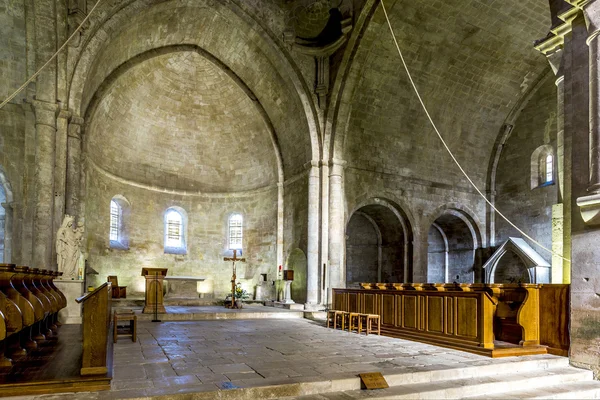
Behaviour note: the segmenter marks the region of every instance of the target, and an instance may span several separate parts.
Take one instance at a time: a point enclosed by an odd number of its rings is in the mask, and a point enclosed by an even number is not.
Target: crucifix
[[[231,304],[229,308],[235,308],[235,301],[236,279],[236,261],[245,262],[245,258],[237,258],[237,249],[233,249],[233,257],[226,257],[225,256],[224,261],[232,261],[233,264],[232,269],[232,278],[231,282],[232,286],[232,295]]]

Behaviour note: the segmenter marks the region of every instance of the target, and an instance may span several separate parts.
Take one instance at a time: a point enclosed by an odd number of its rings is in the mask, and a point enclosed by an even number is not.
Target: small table
[[[207,278],[186,276],[168,276],[163,279],[168,282],[165,299],[185,299],[196,300],[200,297],[197,291],[197,283],[205,280]]]

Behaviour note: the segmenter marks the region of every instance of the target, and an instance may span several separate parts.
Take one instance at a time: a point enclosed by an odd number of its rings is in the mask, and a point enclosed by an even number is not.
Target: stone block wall
[[[230,213],[239,212],[244,216],[243,256],[247,262],[237,264],[237,280],[252,294],[261,274],[267,274],[267,281],[276,280],[277,188],[244,195],[240,194],[203,196],[184,196],[137,188],[114,181],[92,168],[87,177],[88,187],[86,199],[86,244],[89,266],[100,274],[93,277],[90,284],[97,285],[105,281],[108,275],[117,275],[120,285],[128,285],[128,296],[142,296],[144,289],[144,280],[141,276],[141,267],[169,268],[168,275],[206,277],[206,281],[197,285],[202,297],[222,299],[230,292],[231,263],[223,261],[223,257],[230,257],[232,252],[227,249],[227,223]],[[166,209],[173,206],[181,207],[187,214],[187,254],[165,254],[163,217]],[[109,248],[109,202],[114,195],[123,195],[130,204],[128,227],[129,249],[125,250]]]
[[[558,202],[558,183],[556,147],[556,87],[553,79],[547,79],[527,104],[516,121],[512,131],[502,150],[496,173],[496,207],[514,223],[549,249],[552,248],[552,206]],[[531,155],[541,145],[552,145],[554,156],[555,184],[531,189]],[[510,236],[522,237],[519,233],[498,216],[496,222],[496,244],[500,245]],[[529,244],[543,257],[550,262],[552,256],[534,244]]]

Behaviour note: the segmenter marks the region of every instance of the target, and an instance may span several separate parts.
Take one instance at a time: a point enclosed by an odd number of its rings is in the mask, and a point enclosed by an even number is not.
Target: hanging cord
[[[430,115],[420,95],[405,61],[389,19],[383,0],[380,0],[387,24],[404,68],[406,72],[412,87],[428,119],[440,140],[456,165],[471,185],[492,209],[505,220],[508,224],[514,228],[521,234],[547,252],[560,258],[570,263],[570,259],[566,258],[562,255],[555,252],[547,248],[526,233],[512,222],[494,206],[475,184],[462,167],[446,143]]]
[[[95,10],[102,0],[98,0],[94,6],[80,24],[66,41],[43,66],[39,68],[37,72],[36,72],[22,85],[13,93],[5,100],[0,104],[0,110],[19,93],[41,73],[43,69],[53,61],[57,56],[67,45],[74,36],[79,32]]]

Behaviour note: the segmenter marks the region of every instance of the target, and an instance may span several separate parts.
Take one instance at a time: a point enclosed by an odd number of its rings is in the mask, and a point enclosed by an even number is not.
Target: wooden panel
[[[359,310],[359,295],[356,293],[349,293],[348,296],[348,307],[347,311],[354,312],[358,312]]]
[[[444,298],[440,296],[426,296],[427,313],[426,311],[427,319],[427,323],[426,330],[430,332],[440,333],[444,333]]]
[[[549,346],[549,352],[553,354],[567,356],[570,344],[569,331],[569,311],[570,297],[568,284],[544,284],[540,289],[539,301],[540,317],[540,344]]]
[[[406,328],[417,329],[418,324],[417,303],[417,296],[412,295],[404,295],[403,298],[403,322],[402,327]]]
[[[377,313],[376,306],[376,294],[366,293],[364,295],[364,305],[363,312],[369,314],[375,314]]]
[[[445,333],[453,335],[455,331],[455,323],[456,321],[454,317],[454,297],[445,296],[446,310],[446,329]]]
[[[404,296],[402,295],[395,295],[395,326],[397,327],[401,327],[403,323],[403,306]]]
[[[339,310],[346,311],[344,308],[345,307],[344,302],[345,293],[334,290],[333,299],[333,309]]]
[[[395,295],[392,294],[388,295],[386,294],[381,296],[382,300],[382,311],[381,309],[382,317],[382,323],[384,324],[395,325],[395,315],[394,311],[395,305]]]
[[[478,321],[477,308],[477,298],[468,298],[456,297],[456,312],[457,328],[456,335],[472,338],[477,338],[477,327]]]

